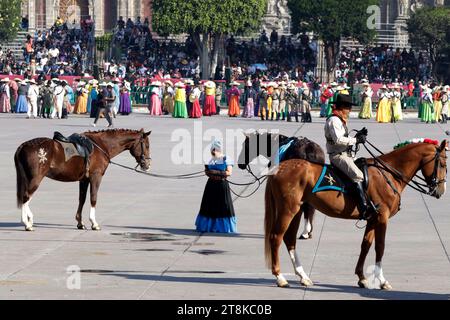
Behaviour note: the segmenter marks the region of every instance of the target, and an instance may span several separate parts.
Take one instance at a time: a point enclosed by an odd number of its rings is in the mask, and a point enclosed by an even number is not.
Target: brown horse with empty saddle
[[[375,276],[380,282],[380,289],[391,289],[389,282],[383,277],[382,260],[385,248],[385,239],[388,221],[393,216],[400,210],[401,194],[407,185],[423,193],[439,198],[446,192],[447,162],[446,150],[448,141],[444,140],[441,144],[423,143],[412,143],[379,157],[367,160],[369,180],[367,194],[377,207],[377,212],[368,220],[355,273],[359,277],[358,286],[367,288],[369,284],[364,274],[364,262],[373,241],[375,240],[376,261]],[[277,173],[269,177],[266,188],[265,203],[265,253],[267,262],[277,280],[278,287],[287,287],[288,283],[280,271],[279,256],[279,248],[283,239],[286,245],[296,273],[300,277],[302,285],[309,286],[313,284],[305,272],[295,251],[297,231],[300,219],[300,209],[303,203],[309,203],[318,210],[330,217],[355,220],[359,218],[356,202],[350,194],[334,190],[313,192],[323,172],[325,166],[303,160],[290,160],[280,164]],[[423,176],[424,183],[414,182],[420,170]]]
[[[85,158],[80,155],[86,151],[83,147],[69,139],[62,137],[52,139],[46,138],[37,138],[24,143],[17,149],[14,157],[17,176],[17,203],[22,212],[22,221],[27,231],[33,231],[33,214],[29,206],[32,197],[38,188],[44,177],[63,182],[74,182],[79,181],[79,204],[76,216],[78,230],[86,228],[82,221],[82,211],[86,198],[88,188],[90,184],[90,199],[91,203],[90,218],[93,230],[101,230],[95,218],[95,211],[97,200],[97,194],[103,177],[109,165],[112,158],[127,150],[136,160],[142,170],[148,171],[151,165],[149,136],[152,132],[147,132],[135,130],[118,129],[95,132],[87,132],[81,135],[74,134],[77,142],[81,141],[90,146],[89,154],[85,154]]]

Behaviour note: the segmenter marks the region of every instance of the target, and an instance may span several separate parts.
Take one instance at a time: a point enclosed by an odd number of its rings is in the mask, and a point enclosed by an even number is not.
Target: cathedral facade
[[[125,21],[130,17],[134,22],[137,17],[141,17],[142,23],[146,17],[151,19],[151,0],[24,0],[22,3],[22,16],[28,16],[30,30],[49,29],[59,17],[71,24],[78,25],[81,19],[86,19],[90,17],[95,21],[95,30],[97,34],[102,34],[113,29],[121,15]]]

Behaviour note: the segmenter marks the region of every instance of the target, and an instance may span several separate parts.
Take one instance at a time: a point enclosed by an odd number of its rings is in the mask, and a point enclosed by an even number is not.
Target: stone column
[[[46,0],[46,28],[51,28],[51,27],[54,23],[56,19],[55,12],[55,7],[54,0]]]
[[[36,9],[36,5],[35,0],[29,0],[28,3],[28,12],[29,26],[29,30],[30,32],[34,32],[36,29],[36,14],[35,16]]]
[[[98,35],[102,35],[104,32],[104,1],[109,1],[107,0],[93,0],[94,4],[93,5],[92,12],[92,16],[95,22],[95,34]]]

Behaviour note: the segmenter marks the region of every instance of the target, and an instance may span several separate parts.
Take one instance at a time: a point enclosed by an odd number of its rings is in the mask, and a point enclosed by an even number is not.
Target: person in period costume
[[[268,119],[267,100],[268,96],[265,83],[261,83],[261,89],[258,95],[259,105],[259,115],[263,121]]]
[[[50,119],[50,115],[53,110],[54,106],[53,105],[54,100],[53,97],[53,89],[51,86],[52,83],[51,80],[47,80],[42,88],[41,87],[42,104],[41,117]]]
[[[358,208],[360,215],[360,219],[366,219],[367,207],[367,201],[363,185],[364,176],[360,169],[355,164],[351,153],[350,148],[358,143],[365,143],[367,134],[366,130],[362,130],[354,138],[349,136],[349,130],[347,125],[351,109],[354,104],[350,95],[339,94],[336,99],[332,115],[326,120],[325,127],[326,148],[331,164],[340,169],[348,178],[354,182],[358,202]]]
[[[10,88],[10,98],[11,112],[14,113],[16,109],[16,106],[18,98],[18,94],[19,84],[21,81],[21,79],[17,78],[13,79],[15,80],[11,80],[9,84]]]
[[[120,102],[119,113],[122,115],[128,115],[132,112],[130,95],[131,87],[129,82],[125,81],[123,86],[121,90],[120,98]]]
[[[77,90],[78,91],[78,95],[74,110],[75,115],[76,114],[83,114],[87,113],[87,109],[88,93],[89,92],[86,85],[84,81],[81,81]]]
[[[216,115],[217,112],[216,107],[216,86],[214,82],[212,81],[208,81],[204,84],[205,90],[205,99],[203,111],[203,115],[205,116],[209,116]]]
[[[361,97],[362,105],[359,115],[360,120],[361,119],[371,119],[372,117],[372,101],[373,91],[368,81],[367,80],[363,82],[363,89],[361,93]]]
[[[287,120],[288,122],[292,122],[292,116],[294,116],[296,120],[296,122],[299,122],[300,104],[297,88],[294,83],[290,83],[288,87],[286,95],[287,113]]]
[[[443,89],[441,99],[442,103],[441,122],[443,123],[447,123],[448,119],[449,109],[449,103],[450,105],[449,99],[450,91],[450,86],[446,85]]]
[[[432,96],[433,94],[433,104],[435,115],[435,121],[440,122],[441,122],[442,104],[442,93],[441,88],[440,86],[436,86],[433,91]]]
[[[151,83],[152,88],[151,91],[151,100],[150,111],[150,115],[157,116],[159,116],[163,114],[160,96],[161,85],[162,85],[160,81],[155,81]]]
[[[73,96],[73,90],[66,80],[61,80],[61,85],[62,85],[64,89],[64,93],[62,118],[67,119],[69,114],[73,112],[73,108],[71,102],[71,93]],[[98,85],[94,84],[93,87],[97,90],[96,86]]]
[[[245,99],[244,98],[245,107],[243,113],[243,117],[249,118],[253,118],[255,100],[256,98],[256,92],[253,88],[252,83],[249,79],[246,84],[245,93],[244,91]]]
[[[205,166],[205,173],[209,178],[204,191],[200,208],[195,224],[197,232],[222,233],[237,233],[237,222],[229,185],[227,179],[232,173],[233,162],[223,154],[221,141],[216,140],[212,142],[211,149],[212,158],[207,166]]]
[[[287,108],[286,99],[286,82],[282,81],[280,84],[279,88],[280,90],[280,110],[282,117],[282,121],[285,121],[286,119],[286,111],[287,113],[286,106]]]
[[[387,85],[383,85],[379,90],[377,93],[379,100],[376,118],[377,122],[382,123],[387,123],[391,121],[391,115],[390,100],[390,95],[388,91]]]
[[[228,90],[227,94],[228,96],[229,109],[228,112],[229,117],[236,117],[241,114],[240,113],[240,108],[239,101],[241,93],[238,87],[240,83],[234,82],[231,83],[232,88]]]
[[[198,80],[195,80],[194,86],[190,94],[190,95],[189,99],[192,104],[192,107],[189,116],[191,118],[201,118],[202,116],[202,111],[199,100],[201,95],[200,84]]]
[[[120,86],[119,86],[121,82],[119,78],[114,78],[112,82],[113,84],[113,89],[114,95],[116,98],[113,103],[112,108],[111,110],[114,117],[114,119],[117,115],[119,111],[120,105]]]
[[[90,109],[89,115],[90,113],[90,118],[95,118],[97,113],[98,102],[97,101],[99,93],[98,82],[96,79],[95,82],[93,82],[89,97],[90,99],[90,106],[89,111]],[[69,100],[69,104],[70,102],[70,94],[68,91],[66,96]],[[67,92],[67,87],[69,86],[66,86],[66,90]]]
[[[275,118],[278,122],[280,118],[280,94],[279,85],[276,83],[273,84],[272,101],[272,107],[271,120],[273,121]]]
[[[267,100],[266,105],[267,111],[266,120],[270,117],[272,121],[273,119],[272,115],[273,101],[273,96],[274,92],[275,82],[269,82],[267,85]]]
[[[27,113],[28,111],[28,102],[27,97],[29,85],[28,85],[27,81],[24,80],[20,82],[20,83],[18,91],[18,98],[15,112],[18,113]]]
[[[312,122],[311,111],[311,107],[310,103],[311,99],[311,91],[307,83],[305,82],[301,91],[301,109],[300,111],[302,115],[302,119],[301,122],[308,123]]]
[[[173,88],[173,84],[170,80],[166,80],[168,81],[165,81],[165,86],[163,96],[163,112],[166,114],[172,114],[174,110],[174,96],[175,92]]]
[[[221,104],[222,96],[223,92],[221,83],[218,83],[215,88],[215,98],[216,114],[219,115],[220,115]]]
[[[28,107],[27,118],[31,118],[32,115],[34,117],[32,118],[37,118],[38,114],[38,108],[39,88],[35,80],[31,79],[30,81],[29,79],[29,86],[27,96],[28,103]]]
[[[391,107],[392,117],[391,122],[395,123],[401,120],[403,120],[402,110],[401,99],[401,88],[397,82],[393,87],[393,91],[391,93]]]
[[[87,110],[87,114],[88,112],[91,116],[92,118],[92,114],[95,114],[95,110],[94,112],[92,111],[93,105],[95,105],[94,101],[97,97],[98,93],[97,88],[98,90],[98,81],[95,79],[93,79],[89,81],[89,85],[88,89],[89,91],[88,95]]]
[[[193,80],[189,79],[188,79],[186,80],[185,81],[186,101],[186,106],[188,114],[188,115],[191,114],[192,104],[193,103],[189,101],[191,100],[189,99],[191,91],[192,91],[194,83]]]
[[[188,118],[188,113],[186,103],[186,93],[185,86],[183,82],[180,81],[176,83],[175,88],[176,86],[175,95],[175,103],[174,108],[173,117],[178,118]]]
[[[57,117],[61,120],[63,116],[64,100],[66,93],[64,82],[63,82],[59,80],[54,80],[55,85],[56,85],[53,91],[54,99],[54,106],[53,111],[51,117],[53,120],[56,116]]]
[[[422,116],[421,120],[422,122],[431,123],[429,122],[434,123],[436,118],[435,117],[434,107],[433,102],[432,90],[426,86],[423,91],[422,96]]]
[[[328,117],[332,114],[333,106],[335,102],[336,97],[336,93],[338,85],[336,82],[333,82],[329,85],[331,86],[329,89],[329,94],[331,94],[331,97],[329,97],[327,106],[325,116]]]
[[[10,80],[9,78],[5,78],[0,81],[0,113],[10,113],[11,111],[10,87],[9,82],[10,84]]]

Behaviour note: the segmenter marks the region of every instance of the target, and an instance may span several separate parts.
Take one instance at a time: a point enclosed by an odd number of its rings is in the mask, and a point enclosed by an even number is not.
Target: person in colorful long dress
[[[232,88],[228,90],[228,94],[229,108],[228,113],[229,117],[236,117],[240,114],[240,110],[239,101],[241,93],[239,89],[238,90],[239,83],[235,82],[231,83]]]
[[[10,113],[11,109],[10,89],[9,82],[10,82],[9,78],[5,78],[0,81],[0,113]]]
[[[258,95],[259,105],[259,115],[263,121],[268,119],[267,101],[268,93],[267,95],[266,85],[265,83],[261,83],[261,89]]]
[[[78,94],[79,94],[75,105],[74,112],[76,114],[83,114],[87,113],[88,90],[84,82],[80,82],[79,85],[78,90]]]
[[[215,92],[215,98],[216,114],[219,115],[220,115],[221,104],[222,96],[223,92],[221,83],[219,83],[216,85]]]
[[[192,102],[190,102],[189,98],[194,84],[193,80],[189,79],[185,80],[186,101],[186,106],[188,114],[188,116],[191,112],[192,106]]]
[[[112,81],[113,85],[113,91],[116,98],[113,104],[112,111],[114,118],[118,114],[120,106],[120,86],[119,86],[121,82],[119,78],[116,78]]]
[[[190,95],[189,99],[192,104],[192,107],[189,116],[191,118],[201,118],[202,116],[202,110],[201,108],[199,98],[200,100],[201,91],[199,87],[200,83],[196,80],[193,88]]]
[[[162,109],[160,96],[160,92],[161,82],[157,81],[156,81],[151,84],[152,87],[151,92],[151,101],[150,114],[154,116],[158,116],[162,115]]]
[[[372,117],[372,101],[373,91],[368,81],[363,82],[363,84],[364,89],[361,94],[362,100],[362,105],[361,110],[359,114],[359,118],[362,119],[371,119]]]
[[[442,103],[441,98],[441,90],[440,86],[436,86],[433,93],[433,103],[435,115],[435,119],[437,122],[441,122]]]
[[[401,101],[401,87],[397,84],[395,84],[393,88],[393,92],[391,94],[391,106],[392,118],[391,122],[395,122],[394,123],[398,121],[403,120],[402,110]]]
[[[130,92],[131,90],[130,83],[125,81],[123,88],[121,89],[120,102],[119,113],[126,116],[130,114],[132,110],[131,107],[131,103]]]
[[[429,122],[434,123],[435,121],[435,115],[433,103],[432,91],[431,89],[427,87],[423,92],[422,97],[422,116],[421,120],[422,122],[431,123]]]
[[[203,115],[206,116],[211,116],[216,114],[217,113],[216,106],[216,101],[215,97],[216,93],[216,86],[214,82],[212,81],[207,81],[204,86],[205,86],[205,101],[203,111]]]
[[[28,88],[28,84],[24,79],[19,85],[18,94],[18,98],[15,112],[18,113],[27,113],[28,111],[28,104],[27,100]]]
[[[176,86],[175,95],[175,100],[174,111],[172,115],[173,117],[178,118],[188,118],[188,114],[186,104],[186,92],[184,83],[180,81],[176,83],[175,88]]]
[[[450,99],[449,100],[450,92],[450,86],[446,85],[443,89],[441,99],[443,107],[442,106],[441,118],[441,122],[443,123],[447,123],[449,111]]]
[[[9,85],[10,89],[10,100],[11,112],[15,112],[18,98],[18,94],[19,84],[21,81],[19,78],[15,78],[15,79],[10,81]]]
[[[391,120],[391,111],[389,97],[390,96],[386,85],[382,85],[384,86],[378,90],[377,94],[379,98],[379,101],[377,110],[376,121],[380,123],[389,123]]]
[[[88,113],[90,114],[90,118],[94,118],[95,119],[97,113],[97,109],[98,105],[97,101],[99,93],[98,88],[98,81],[94,82],[93,82],[91,90],[89,96],[90,104],[90,108],[88,105]],[[70,94],[71,93],[67,92],[67,95],[70,104]],[[67,87],[66,86],[66,91],[67,91]],[[88,100],[88,104],[89,106],[89,102]]]
[[[335,100],[337,96],[336,94],[336,90],[337,86],[338,86],[336,82],[332,82],[330,86],[332,87],[329,89],[331,96],[328,100],[328,104],[326,110],[325,117],[327,118],[331,116],[332,115],[333,107],[335,103]]]
[[[165,85],[163,96],[163,112],[166,114],[172,114],[174,110],[174,94],[173,83],[169,80],[167,80],[164,85]]]
[[[246,87],[244,93],[245,97],[244,101],[245,107],[242,116],[246,118],[252,118],[253,116],[254,108],[254,104],[256,93],[252,86],[252,83],[249,79],[246,84]]]
[[[205,167],[205,173],[209,178],[204,191],[201,204],[200,209],[195,222],[197,232],[220,233],[237,233],[237,222],[229,185],[227,179],[232,173],[233,162],[223,154],[221,141],[216,140],[212,142],[211,149],[212,160]]]

